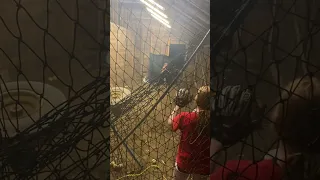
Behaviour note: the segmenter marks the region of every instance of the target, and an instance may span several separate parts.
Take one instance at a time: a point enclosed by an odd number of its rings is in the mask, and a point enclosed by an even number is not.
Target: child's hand
[[[176,105],[172,112],[167,121],[168,125],[171,130],[173,129],[173,120],[180,110],[180,107]]]

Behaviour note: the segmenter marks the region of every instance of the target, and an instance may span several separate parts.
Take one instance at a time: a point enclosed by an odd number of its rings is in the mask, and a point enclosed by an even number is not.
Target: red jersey
[[[233,161],[228,161],[225,166],[218,169],[210,176],[210,180],[227,180],[231,179],[244,180],[282,180],[283,176],[282,170],[281,167],[274,163],[273,160],[265,160],[255,163],[251,161],[245,160],[231,160]],[[233,177],[239,177],[237,178],[231,178]]]
[[[186,173],[192,174],[196,174],[209,175],[210,173],[210,135],[205,132],[199,133],[196,130],[197,125],[198,121],[198,116],[196,112],[182,112],[173,119],[173,130],[175,131],[179,129],[181,132],[181,136],[177,154],[176,159],[177,164],[180,170]]]

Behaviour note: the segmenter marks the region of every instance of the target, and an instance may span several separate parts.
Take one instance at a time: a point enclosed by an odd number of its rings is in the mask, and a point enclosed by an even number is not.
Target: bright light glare
[[[157,14],[152,10],[150,8],[146,8],[148,11],[159,19],[163,21],[167,24],[169,24],[169,21],[163,18]]]
[[[159,16],[154,15],[156,14],[151,14],[153,18],[154,18],[166,26],[166,27],[171,28],[171,26],[163,21],[163,20],[158,18]]]
[[[163,7],[157,3],[153,0],[147,0],[156,6],[160,9],[164,11],[165,10],[164,7]]]
[[[165,18],[168,18],[167,15],[166,15],[157,9],[155,8],[147,2],[143,0],[140,0],[141,2],[148,6],[148,7],[156,12]]]

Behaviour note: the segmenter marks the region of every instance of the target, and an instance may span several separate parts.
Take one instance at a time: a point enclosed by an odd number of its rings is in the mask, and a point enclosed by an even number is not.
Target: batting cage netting
[[[196,107],[195,96],[200,87],[211,85],[212,90],[219,92],[224,86],[237,85],[254,89],[255,95],[267,108],[262,124],[236,145],[224,150],[224,155],[214,160],[217,165],[223,166],[227,160],[237,160],[246,159],[256,162],[268,156],[275,156],[279,142],[270,119],[270,112],[276,104],[286,102],[281,93],[292,80],[308,75],[318,76],[319,63],[318,59],[319,2],[310,0],[269,0],[246,0],[236,1],[230,0],[202,1],[190,0],[70,0],[66,1],[52,0],[6,0],[0,3],[1,133],[1,179],[115,179],[172,179],[180,137],[180,132],[171,132],[167,122],[175,106],[175,98],[180,89],[188,90],[193,100],[181,111],[192,112]]]
[[[107,59],[109,36],[109,1],[85,1],[71,0],[65,1],[39,0],[23,1],[8,0],[0,2],[0,50],[1,74],[1,118],[0,179],[108,179],[109,153],[109,80]]]
[[[179,134],[171,132],[166,123],[175,105],[173,101],[177,91],[181,88],[188,89],[194,95],[201,86],[209,85],[210,63],[210,38],[209,34],[210,24],[210,1],[197,2],[193,1],[125,1],[111,1],[110,58],[111,118],[111,141],[110,145],[111,179],[171,179],[175,160],[176,148],[179,141]],[[197,107],[192,103],[183,109],[187,111],[192,111]]]
[[[249,179],[281,179],[275,170],[280,166],[284,169],[283,179],[319,179],[318,134],[319,125],[317,125],[319,108],[318,91],[318,81],[310,78],[319,78],[318,44],[319,40],[319,1],[305,1],[295,0],[291,1],[273,0],[267,1],[263,0],[253,1],[243,1],[211,1],[211,28],[215,24],[219,25],[223,24],[225,28],[223,33],[211,33],[213,47],[211,47],[211,86],[213,90],[218,92],[227,86],[240,85],[244,88],[248,88],[253,90],[255,98],[267,107],[259,125],[238,143],[230,148],[223,149],[217,153],[217,158],[213,157],[214,167],[224,166],[228,160],[236,160],[229,163],[231,170],[238,172],[224,178],[237,178],[242,172],[246,176],[251,175]],[[268,159],[272,159],[275,166],[260,165],[266,163]],[[263,174],[263,167],[272,169],[269,174]],[[238,129],[231,129],[236,132],[228,135],[236,135]],[[228,166],[224,171],[229,171]],[[238,179],[246,179],[244,176]],[[215,118],[210,120],[215,122]],[[242,165],[247,163],[250,165]]]
[[[111,4],[110,66],[111,102],[111,165],[111,179],[172,179],[180,137],[179,133],[171,131],[167,126],[167,121],[174,106],[175,94],[182,88],[190,90],[194,95],[201,86],[210,84],[213,91],[219,92],[224,86],[237,85],[254,89],[254,95],[267,109],[263,120],[255,130],[237,144],[225,150],[224,156],[214,160],[217,165],[223,166],[227,160],[238,160],[245,159],[257,162],[265,158],[274,157],[280,142],[270,119],[271,110],[279,103],[284,103],[286,99],[279,93],[293,80],[308,75],[317,76],[318,67],[317,54],[317,37],[319,19],[318,2],[314,1],[256,1],[252,0],[242,1],[144,1],[117,1]],[[191,103],[181,111],[193,111],[196,107],[195,103]],[[207,76],[211,66],[211,79]],[[210,31],[211,45],[207,40]],[[296,82],[289,91],[295,90]],[[211,29],[208,27],[210,14]],[[211,4],[211,15],[208,11]],[[211,63],[207,60],[211,57]]]

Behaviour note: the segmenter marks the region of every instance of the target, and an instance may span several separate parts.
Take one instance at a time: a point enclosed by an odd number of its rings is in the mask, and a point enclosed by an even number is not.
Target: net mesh
[[[174,33],[175,29],[171,28],[172,33],[167,37],[162,35],[162,24],[157,24],[158,39],[165,40],[164,42],[154,40],[153,35],[144,42],[144,46],[151,46],[151,51],[144,49],[148,63],[152,62],[152,54],[160,54],[167,55],[166,46],[176,43],[172,40],[177,36],[180,42],[187,45],[188,52],[193,52],[203,58],[191,58],[189,63],[184,63],[188,68],[180,74],[175,76],[176,82],[172,84],[155,84],[148,82],[136,91],[132,86],[124,83],[133,94],[128,96],[121,102],[124,110],[120,110],[120,116],[114,118],[111,137],[111,159],[112,163],[111,177],[115,179],[121,178],[136,179],[168,179],[172,177],[180,134],[170,132],[166,126],[166,121],[174,106],[172,102],[178,89],[182,87],[190,88],[193,93],[202,85],[206,85],[210,82],[213,89],[218,90],[227,85],[241,85],[245,87],[250,86],[254,88],[258,99],[268,106],[266,117],[274,105],[282,101],[279,91],[283,90],[285,85],[297,78],[310,73],[317,76],[318,67],[317,54],[317,35],[319,24],[319,3],[315,1],[249,1],[211,1],[211,41],[214,45],[206,57],[211,57],[211,79],[205,76],[209,69],[202,70],[199,65],[205,68],[209,65],[202,53],[206,52],[206,45],[197,50],[193,48],[200,44],[201,34],[199,29],[203,29],[205,34],[205,21],[199,24],[191,20],[205,14],[209,14],[205,7],[210,6],[208,1],[190,5],[192,10],[181,4],[165,1],[158,2],[170,6],[164,11],[169,13],[168,19],[179,27],[183,25],[178,35]],[[219,165],[225,164],[226,160],[246,159],[256,161],[263,159],[270,149],[277,148],[278,143],[276,135],[272,129],[270,120],[266,118],[262,125],[263,129],[258,129],[247,138],[227,150],[223,157],[214,162]],[[151,24],[142,12],[149,12],[144,8],[137,8],[131,3],[118,1],[117,5],[111,5],[111,16],[127,22],[122,24],[125,28],[137,25],[147,30],[141,31],[133,30],[136,34],[147,36],[155,31],[152,25],[145,27],[144,23]],[[125,82],[124,77],[119,84],[116,75],[111,74],[111,87]],[[141,64],[143,57],[132,57],[135,64]],[[196,11],[187,22],[179,19],[181,14],[188,20],[188,15]],[[183,28],[197,26],[191,34]],[[191,111],[195,108],[195,104],[191,104],[183,111]],[[110,63],[119,63],[118,59],[111,57]],[[142,69],[140,80],[147,76]],[[163,75],[159,74],[154,81],[163,79]],[[126,109],[130,100],[132,104],[131,108]],[[123,71],[115,68],[114,73]],[[184,11],[178,10],[173,6],[177,6]],[[128,15],[122,15],[118,11],[124,12]],[[174,9],[174,13],[170,14],[170,9]],[[137,16],[139,23],[134,23]],[[145,65],[150,72],[150,65]],[[118,55],[120,51],[114,50]],[[135,76],[133,72],[131,78]],[[114,20],[115,24],[119,21]],[[171,40],[168,44],[167,39]],[[162,43],[164,48],[160,47]],[[135,49],[135,52],[141,52]],[[139,59],[138,63],[135,59]]]
[[[212,49],[211,54],[213,64],[211,67],[214,71],[212,79],[214,83],[211,85],[213,89],[218,90],[228,85],[235,85],[239,84],[245,87],[252,86],[255,90],[255,96],[262,102],[267,105],[267,111],[263,120],[262,129],[258,129],[249,136],[234,146],[225,150],[222,154],[220,158],[214,160],[214,164],[218,166],[225,164],[227,160],[251,160],[256,163],[266,158],[275,158],[279,144],[278,134],[275,133],[274,124],[269,117],[273,117],[272,111],[277,104],[283,104],[284,108],[288,108],[288,100],[281,95],[281,91],[288,90],[290,95],[298,85],[291,83],[296,79],[300,80],[307,75],[312,75],[319,78],[318,72],[319,68],[318,53],[316,49],[319,36],[319,3],[315,1],[262,1],[243,1],[241,6],[243,17],[235,15],[229,27],[230,27],[222,37],[218,35],[218,40],[214,42],[218,50]],[[314,172],[318,171],[319,163],[306,165],[300,162],[299,168],[294,170],[300,175],[289,176],[289,179],[303,179],[314,178]],[[292,121],[291,129],[296,128],[292,131],[300,132]],[[288,110],[283,115],[283,119],[287,116],[292,116],[285,114],[290,111]],[[221,15],[219,10],[216,15]],[[302,131],[307,134],[308,130]],[[233,14],[238,14],[239,10]],[[307,166],[310,170],[305,170]],[[289,127],[283,127],[285,130]]]
[[[108,67],[106,60],[108,49],[105,42],[109,42],[109,1],[45,1],[37,0],[27,1],[12,1],[2,1],[0,7],[0,21],[1,101],[1,179],[108,179],[108,175],[109,115],[108,109],[109,99],[108,92],[109,88]]]
[[[209,85],[210,61],[209,35],[203,40],[209,29],[209,2],[197,3],[188,1],[188,5],[184,5],[183,1],[157,1],[158,7],[150,1],[121,1],[111,1],[110,62],[111,114],[111,141],[110,145],[111,179],[170,179],[174,165],[176,150],[179,139],[179,134],[171,132],[166,124],[168,118],[174,107],[173,100],[178,89],[187,88],[195,95],[198,88],[204,85]],[[192,111],[196,106],[192,103],[183,110]],[[162,22],[155,17],[162,16]],[[195,10],[193,4],[200,9]],[[165,63],[168,67],[164,70]],[[164,22],[168,20],[168,26]],[[198,15],[199,11],[204,14]],[[202,46],[198,47],[201,42]]]
[[[274,1],[196,1],[173,1],[163,0],[156,1],[160,6],[154,5],[153,1],[116,0],[108,1],[89,0],[83,1],[33,0],[29,1],[14,0],[1,2],[0,10],[1,108],[1,179],[108,179],[110,166],[110,179],[171,179],[180,134],[171,132],[167,126],[167,119],[174,107],[173,101],[176,93],[180,88],[188,88],[194,95],[201,86],[210,84],[215,90],[227,85],[240,84],[244,86],[252,85],[256,88],[257,96],[271,109],[279,96],[279,89],[295,78],[311,72],[316,76],[319,68],[317,45],[319,26],[319,2],[310,0]],[[253,133],[249,138],[228,149],[223,158],[217,160],[216,164],[224,164],[226,159],[244,159],[259,160],[271,149],[276,147],[276,136],[268,127]],[[193,101],[182,111],[192,111],[196,106]],[[210,20],[212,24],[210,38],[208,36]],[[214,70],[211,79],[208,75],[210,70]],[[210,51],[209,38],[214,45]],[[107,47],[110,39],[110,53]],[[161,72],[167,62],[167,69]],[[213,11],[209,13],[210,4]]]

